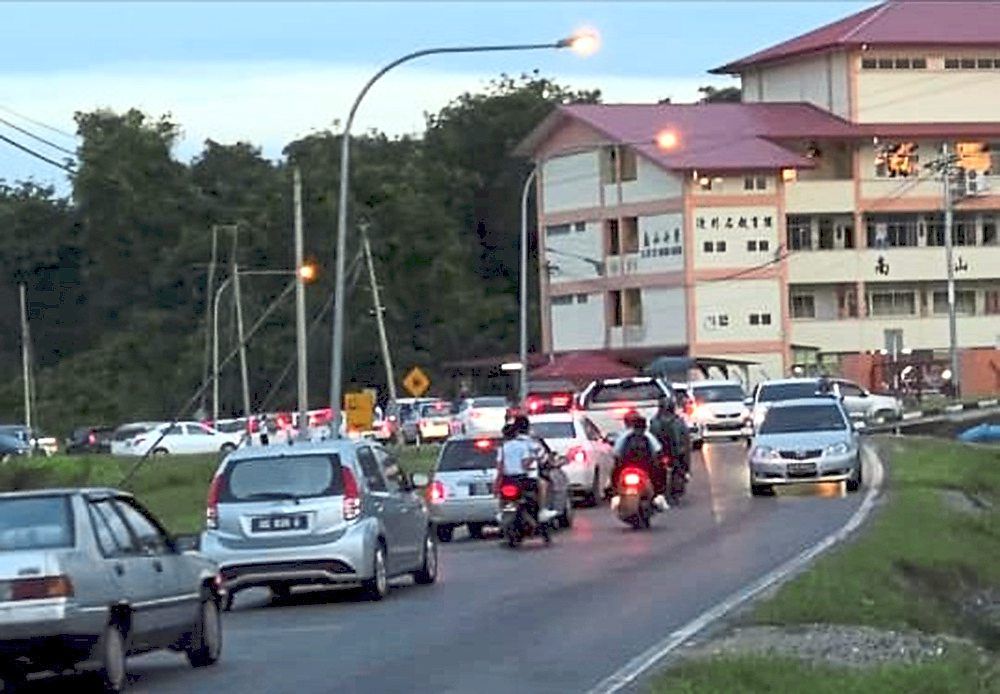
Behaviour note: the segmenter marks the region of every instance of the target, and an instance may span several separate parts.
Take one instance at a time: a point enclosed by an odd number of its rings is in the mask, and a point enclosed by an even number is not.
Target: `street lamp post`
[[[425,49],[409,53],[385,65],[366,82],[356,97],[349,112],[341,137],[341,150],[335,268],[335,300],[332,327],[332,348],[330,397],[334,431],[339,432],[342,421],[343,351],[344,340],[343,329],[346,300],[345,291],[345,264],[347,225],[347,207],[350,172],[350,132],[358,108],[372,86],[383,76],[395,67],[418,58],[434,55],[524,51],[571,48],[585,54],[596,50],[598,41],[594,33],[582,33],[575,36],[550,43],[445,47]]]

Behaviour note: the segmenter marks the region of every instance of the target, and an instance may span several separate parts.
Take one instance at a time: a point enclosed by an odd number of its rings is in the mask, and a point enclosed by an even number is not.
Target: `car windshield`
[[[665,394],[660,386],[654,382],[624,382],[619,384],[597,385],[589,396],[589,401],[594,404],[602,404],[620,402],[655,401]]]
[[[223,433],[238,433],[243,431],[246,427],[246,421],[237,420],[235,421],[221,421],[216,424],[215,431]]]
[[[834,405],[817,404],[785,407],[776,407],[769,410],[759,430],[760,435],[846,430],[847,426],[839,408]]]
[[[817,383],[813,381],[801,382],[762,384],[757,398],[759,402],[771,402],[803,398],[815,397],[817,392]]]
[[[276,457],[243,459],[231,462],[225,473],[226,482],[220,492],[220,501],[236,502],[261,500],[268,498],[309,498],[343,495],[343,487],[339,455],[299,455]]]
[[[437,467],[437,471],[479,470],[495,468],[497,463],[497,450],[501,443],[500,439],[494,438],[481,438],[477,439],[450,440],[444,446],[441,452]]]
[[[74,534],[69,501],[68,497],[60,495],[0,499],[0,551],[34,550],[60,548],[72,546]]]
[[[482,398],[474,398],[470,403],[471,408],[506,408],[508,404],[506,398],[500,397],[484,397]]]
[[[535,437],[543,439],[568,439],[575,438],[575,432],[573,422],[532,422],[531,427],[532,433]]]
[[[432,403],[421,406],[421,416],[427,417],[442,416],[450,415],[451,407],[446,403],[440,402],[442,403]]]
[[[694,398],[700,403],[743,401],[746,397],[742,387],[734,384],[726,384],[724,385],[717,385],[694,387],[692,389]]]

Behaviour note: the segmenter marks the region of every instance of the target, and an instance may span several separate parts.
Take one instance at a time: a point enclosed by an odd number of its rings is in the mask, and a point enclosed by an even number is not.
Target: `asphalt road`
[[[652,531],[634,531],[621,524],[606,507],[578,510],[573,530],[558,534],[549,548],[536,539],[512,552],[493,539],[459,539],[442,547],[440,583],[427,587],[412,586],[405,578],[383,603],[361,603],[353,590],[297,593],[289,604],[271,605],[266,592],[242,594],[225,621],[225,651],[221,663],[207,670],[191,670],[182,656],[157,654],[129,660],[134,692],[374,692],[489,693],[493,692],[584,692],[656,641],[842,526],[860,503],[863,493],[845,495],[841,485],[808,486],[780,492],[775,497],[754,499],[748,495],[744,445],[735,443],[709,444],[695,464],[694,478],[682,506],[655,517]],[[65,690],[73,678],[59,682],[51,679],[37,688]]]

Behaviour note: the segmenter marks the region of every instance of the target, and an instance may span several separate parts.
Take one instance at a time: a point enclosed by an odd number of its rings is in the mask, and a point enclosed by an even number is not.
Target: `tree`
[[[742,99],[742,93],[740,88],[736,87],[729,87],[719,88],[709,85],[700,87],[698,90],[703,96],[698,103],[739,103]]]

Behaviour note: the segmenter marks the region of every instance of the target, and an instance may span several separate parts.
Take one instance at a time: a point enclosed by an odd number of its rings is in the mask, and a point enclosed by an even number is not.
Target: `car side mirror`
[[[410,478],[412,488],[419,488],[428,486],[430,480],[427,474],[423,473],[414,473]]]
[[[749,407],[753,406],[754,402],[753,398],[752,397],[748,397],[743,400],[745,406]]]
[[[201,538],[200,534],[182,534],[174,537],[172,542],[177,553],[181,554],[191,552],[198,552],[200,549],[200,542]]]

